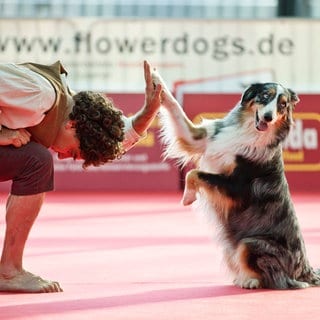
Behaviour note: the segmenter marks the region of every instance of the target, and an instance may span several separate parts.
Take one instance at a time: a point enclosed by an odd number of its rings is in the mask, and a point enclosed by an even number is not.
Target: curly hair
[[[84,159],[83,167],[85,168],[91,165],[98,166],[116,159],[120,159],[124,152],[122,146],[122,142],[124,138],[124,123],[122,119],[122,112],[115,107],[112,101],[98,93],[90,91],[81,91],[73,96],[74,104],[72,111],[69,115],[69,119],[75,122],[74,127],[75,127],[76,135],[80,142],[81,157]]]

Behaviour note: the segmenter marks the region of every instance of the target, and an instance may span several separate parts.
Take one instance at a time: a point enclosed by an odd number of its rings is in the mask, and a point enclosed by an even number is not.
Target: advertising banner
[[[73,89],[89,89],[110,92],[142,92],[144,85],[140,75],[143,60],[146,59],[159,69],[171,88],[178,82],[212,78],[216,80],[214,86],[205,88],[210,92],[240,92],[248,82],[271,80],[277,81],[300,92],[309,93],[319,93],[320,83],[318,72],[320,65],[319,55],[320,47],[320,21],[299,19],[255,20],[181,20],[115,19],[77,18],[73,19],[1,19],[0,24],[0,62],[7,61],[17,62],[34,61],[41,63],[48,63],[61,60],[69,72],[69,80]]]

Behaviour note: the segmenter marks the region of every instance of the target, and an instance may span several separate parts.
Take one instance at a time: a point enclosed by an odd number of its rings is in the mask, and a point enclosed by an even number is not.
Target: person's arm
[[[31,134],[25,129],[9,129],[2,126],[0,132],[0,146],[11,145],[15,146],[16,147],[20,147],[23,145],[27,144],[30,140]]]
[[[161,91],[161,86],[160,84],[155,87],[153,81],[150,68],[150,64],[146,61],[144,61],[144,76],[146,85],[145,92],[145,102],[142,108],[136,112],[133,116],[124,119],[125,121],[125,138],[123,144],[125,150],[129,149],[138,142],[141,138],[145,136],[148,129],[157,115],[161,103],[160,99]]]

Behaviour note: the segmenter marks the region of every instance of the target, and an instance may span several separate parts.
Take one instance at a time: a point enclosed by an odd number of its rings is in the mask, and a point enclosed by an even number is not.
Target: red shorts
[[[30,142],[27,144],[18,148],[11,146],[0,146],[0,181],[5,181],[12,180],[11,194],[16,195],[31,195],[45,192],[53,190],[54,186],[54,172],[52,156],[48,149],[40,144],[34,142]]]

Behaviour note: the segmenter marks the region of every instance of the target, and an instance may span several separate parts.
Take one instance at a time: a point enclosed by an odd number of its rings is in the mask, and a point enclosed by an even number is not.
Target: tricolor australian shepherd
[[[320,275],[313,270],[307,259],[304,242],[286,181],[282,153],[282,143],[287,136],[293,123],[292,112],[299,99],[295,93],[277,83],[260,83],[249,86],[244,92],[239,103],[222,119],[203,119],[201,124],[195,125],[189,120],[179,104],[171,94],[158,72],[153,71],[154,84],[161,83],[163,88],[162,103],[160,114],[166,157],[177,159],[180,164],[195,163],[197,168],[188,172],[182,201],[185,206],[195,202],[207,213],[215,217],[220,231],[219,237],[222,241],[225,261],[234,278],[235,285],[245,288],[271,288],[276,289],[299,288],[320,285]]]

